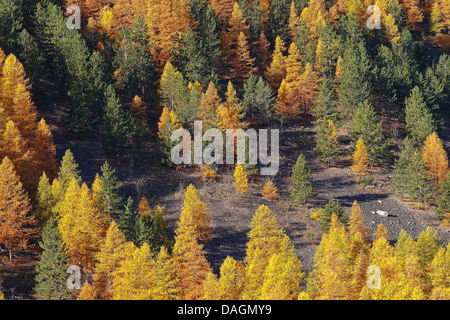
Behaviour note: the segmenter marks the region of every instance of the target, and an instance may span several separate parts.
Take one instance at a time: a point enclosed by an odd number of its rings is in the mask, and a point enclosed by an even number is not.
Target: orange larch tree
[[[13,252],[19,249],[26,249],[35,232],[36,221],[33,215],[30,214],[31,206],[27,193],[24,189],[19,177],[16,173],[13,164],[8,157],[4,157],[0,166],[0,244],[9,252],[9,259],[11,262]]]
[[[422,156],[428,168],[428,175],[432,177],[434,182],[435,187],[438,187],[439,183],[445,180],[446,175],[449,170],[448,165],[448,157],[440,139],[437,134],[433,131],[427,138],[424,145],[423,150]]]

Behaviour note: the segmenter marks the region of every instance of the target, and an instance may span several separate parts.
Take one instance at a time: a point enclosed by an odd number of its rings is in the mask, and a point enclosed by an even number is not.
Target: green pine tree
[[[420,151],[415,148],[413,142],[408,138],[406,138],[402,147],[399,158],[395,162],[393,175],[392,179],[394,187],[398,196],[402,198],[407,198],[413,200],[425,201],[431,198],[433,191],[433,186],[431,177],[427,173],[428,169],[424,162]]]
[[[371,97],[371,66],[368,54],[364,42],[359,42],[356,47],[350,46],[346,47],[343,57],[343,69],[339,94],[340,116],[341,114],[342,119],[349,119],[355,108],[358,105]]]
[[[329,228],[330,228],[331,220],[332,215],[335,214],[340,222],[344,223],[345,224],[347,220],[346,218],[344,209],[342,207],[340,202],[334,199],[330,199],[324,208],[320,215],[319,224],[319,229],[324,233],[328,232]]]
[[[136,242],[136,223],[138,216],[136,211],[134,208],[134,203],[133,198],[129,197],[124,207],[117,220],[117,224],[129,242],[130,241]]]
[[[129,112],[123,109],[117,96],[113,86],[109,85],[105,92],[105,100],[106,104],[103,125],[101,129],[103,141],[105,147],[109,153],[117,152],[121,149],[129,145],[129,139],[132,133],[133,128],[133,124],[131,116]]]
[[[101,177],[102,187],[100,193],[99,207],[102,212],[110,216],[114,219],[118,218],[122,210],[122,197],[119,192],[119,190],[122,185],[117,180],[115,173],[115,169],[111,167],[107,161],[101,166]]]
[[[276,97],[273,91],[267,82],[265,82],[263,78],[254,76],[251,72],[248,79],[244,84],[243,89],[244,87],[243,105],[245,110],[247,114],[251,114],[255,116],[263,122],[267,122],[272,119],[276,105]]]
[[[140,97],[146,102],[150,102],[155,93],[153,88],[155,81],[155,68],[153,62],[153,58],[149,50],[152,45],[147,32],[147,27],[141,17],[137,17],[130,29],[125,26],[121,29],[117,42],[115,58],[113,64],[115,70],[116,87],[123,101],[131,101],[136,95]]]
[[[383,122],[377,115],[371,104],[367,100],[357,106],[353,113],[349,132],[352,138],[352,144],[355,145],[357,140],[361,137],[365,142],[367,141],[366,145],[368,150],[369,160],[369,164],[376,164],[389,163],[391,159],[392,155],[389,149],[390,145],[390,141],[386,137],[383,132]]]
[[[426,104],[424,100],[423,95],[418,86],[417,86],[412,89],[410,96],[406,98],[405,103],[406,107],[405,112],[405,119],[406,125],[405,129],[412,142],[417,146],[421,146],[424,142],[427,136],[433,132],[436,132],[436,127],[433,121],[433,117]]]
[[[446,175],[446,179],[440,183],[440,185],[439,192],[440,196],[438,200],[438,209],[436,210],[436,214],[439,219],[443,219],[445,217],[450,220],[450,170]]]
[[[66,283],[68,275],[66,271],[68,264],[67,260],[64,254],[64,248],[60,233],[56,221],[51,218],[47,223],[42,231],[42,240],[38,242],[43,251],[40,260],[36,267],[36,272],[37,274],[35,278],[36,283],[34,289],[38,296],[43,299],[50,300],[58,300],[70,297],[71,293],[68,291]]]
[[[314,195],[312,184],[311,172],[307,165],[306,160],[303,154],[300,154],[293,168],[291,177],[293,188],[291,195],[292,202],[297,205],[307,202],[308,198]]]

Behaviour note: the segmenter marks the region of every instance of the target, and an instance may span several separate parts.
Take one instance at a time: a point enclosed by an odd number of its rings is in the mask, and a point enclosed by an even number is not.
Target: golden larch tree
[[[356,143],[356,147],[355,150],[353,154],[353,165],[351,169],[357,176],[359,178],[363,176],[367,175],[368,163],[368,157],[367,148],[364,142],[360,137]]]
[[[270,65],[266,73],[266,78],[272,89],[278,89],[282,81],[286,75],[285,57],[283,53],[285,50],[285,44],[281,37],[277,36],[275,42],[275,48],[272,56],[272,60]]]
[[[437,187],[442,180],[443,182],[448,171],[448,157],[441,140],[435,132],[432,132],[427,138],[424,145],[422,155],[423,159],[426,164],[428,168],[427,174],[433,178],[434,184]]]
[[[247,175],[244,168],[242,164],[236,164],[235,168],[234,177],[234,187],[236,192],[239,193],[244,193],[248,191],[248,180]]]
[[[205,203],[201,201],[194,186],[191,183],[187,188],[185,193],[185,197],[180,218],[187,215],[192,216],[193,222],[195,226],[195,231],[197,235],[195,239],[201,243],[205,243],[211,240],[213,230],[208,212]]]

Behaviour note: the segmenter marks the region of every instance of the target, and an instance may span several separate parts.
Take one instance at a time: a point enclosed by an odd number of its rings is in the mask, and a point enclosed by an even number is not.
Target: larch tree
[[[262,192],[262,196],[266,199],[270,201],[277,201],[279,200],[279,196],[277,188],[273,182],[272,179],[268,179],[264,185]]]
[[[150,51],[153,57],[157,68],[163,68],[166,62],[172,58],[171,51],[171,47],[172,37],[177,36],[177,32],[184,33],[190,23],[191,18],[186,1],[176,0],[165,0],[161,1],[153,0],[149,0],[147,3],[147,8],[145,18],[145,22],[147,26],[147,30],[149,37],[153,42]]]
[[[284,237],[284,233],[275,216],[267,206],[263,205],[256,210],[251,222],[251,228],[248,234],[248,238],[245,261],[245,283],[242,299],[255,299],[261,296],[261,288],[263,284],[264,272],[273,254],[279,252]]]
[[[228,129],[240,129],[245,128],[247,124],[242,120],[245,115],[244,111],[244,107],[238,98],[235,90],[231,81],[229,81],[227,87],[227,91],[225,94],[226,98],[223,104],[220,105],[217,110],[217,125],[220,131],[224,132]]]
[[[274,51],[272,56],[272,60],[268,69],[266,72],[266,78],[271,87],[275,90],[278,89],[282,81],[286,75],[285,58],[284,54],[285,48],[285,42],[280,38],[282,37],[277,36],[275,42],[275,46]]]
[[[235,190],[238,193],[244,193],[248,191],[248,182],[247,175],[242,164],[237,164],[235,167],[234,178],[234,182],[233,182]]]
[[[75,160],[74,156],[70,149],[67,149],[63,157],[61,162],[60,167],[58,174],[58,182],[64,191],[68,188],[74,178],[78,184],[82,182],[79,168],[78,164]]]
[[[30,212],[31,208],[30,201],[26,192],[23,188],[20,178],[17,174],[11,161],[8,157],[4,157],[0,165],[0,243],[8,252],[9,261],[11,261],[14,252],[20,249],[26,249],[30,244],[30,240],[34,237],[35,233],[36,220]]]
[[[132,251],[136,248],[133,243],[127,241],[124,235],[115,221],[112,221],[106,233],[104,240],[101,244],[98,251],[95,256],[96,263],[93,272],[93,286],[95,290],[96,296],[102,299],[111,299],[112,295],[111,291],[114,272],[120,267],[122,261],[132,258]]]
[[[200,106],[198,112],[198,118],[203,121],[203,127],[205,130],[212,127],[216,126],[217,110],[222,102],[218,94],[217,88],[216,88],[215,84],[211,81],[208,86],[207,90],[203,93],[202,93]]]
[[[74,178],[68,188],[60,208],[60,213],[59,226],[68,258],[70,263],[75,264],[81,267],[86,271],[92,271],[95,263],[95,255],[106,232],[105,228],[106,224],[99,211],[95,207],[93,203],[89,188],[84,184],[80,187]]]
[[[212,270],[205,256],[205,252],[203,249],[203,245],[198,242],[198,233],[193,214],[181,214],[175,234],[175,242],[172,255],[176,270],[177,275],[179,280],[177,285],[181,299],[198,299],[202,297],[203,293],[203,286],[205,281]]]
[[[38,124],[36,131],[35,150],[35,154],[34,158],[39,164],[39,169],[46,173],[48,177],[52,180],[56,177],[58,169],[56,159],[56,149],[53,143],[53,137],[45,120],[42,117]]]
[[[368,171],[368,161],[369,157],[367,152],[367,148],[362,138],[359,138],[356,143],[355,152],[354,150],[353,157],[353,163],[352,170],[356,175],[358,178],[358,182],[361,177],[367,176],[366,175],[368,174],[367,169]]]
[[[352,237],[358,233],[358,231],[366,242],[368,239],[367,235],[370,230],[370,228],[364,226],[364,215],[359,205],[355,199],[352,205],[348,226],[348,237]]]
[[[279,252],[272,255],[266,268],[264,274],[264,280],[261,289],[261,299],[290,300],[297,298],[297,297],[300,292],[300,283],[302,282],[304,274],[302,271],[302,264],[300,260],[297,256],[293,245],[290,238],[285,234],[281,243]]]
[[[198,196],[196,188],[191,184],[186,188],[185,196],[181,216],[187,215],[192,216],[193,221],[197,235],[196,240],[201,243],[205,243],[211,240],[213,229],[210,224],[210,218],[207,210],[206,205]]]
[[[448,164],[448,157],[441,140],[435,132],[432,132],[427,138],[424,144],[422,155],[423,159],[426,164],[428,168],[428,175],[433,178],[433,182],[436,189],[439,185],[439,183],[445,180],[447,172],[449,171]]]
[[[419,30],[419,25],[423,20],[424,16],[422,10],[423,10],[420,4],[419,5],[419,0],[401,0],[400,2],[404,8],[406,12],[407,16],[406,22],[409,27],[415,30]]]
[[[270,65],[270,62],[272,57],[270,51],[270,43],[267,39],[264,33],[265,32],[261,32],[259,39],[257,43],[257,51],[255,63],[258,69],[257,73],[259,76],[263,76],[268,69]]]
[[[350,286],[351,272],[347,259],[348,245],[348,238],[344,227],[339,221],[337,216],[334,213],[331,217],[331,224],[327,233],[323,235],[322,239],[316,251],[314,259],[314,266],[312,275],[310,275],[310,291],[319,299],[329,300],[344,299],[350,299],[352,291]]]
[[[240,299],[243,290],[244,282],[244,274],[245,270],[242,264],[231,257],[227,256],[223,262],[220,268],[220,277],[216,281],[214,287],[214,294],[213,292],[214,299],[223,300],[236,300]]]

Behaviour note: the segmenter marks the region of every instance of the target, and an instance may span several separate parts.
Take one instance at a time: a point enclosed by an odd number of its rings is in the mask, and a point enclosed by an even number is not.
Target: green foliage
[[[356,144],[356,141],[360,138],[364,141],[368,149],[369,161],[370,164],[376,164],[389,163],[392,158],[392,154],[389,149],[390,147],[390,142],[383,133],[383,122],[376,114],[374,109],[368,101],[366,101],[360,105],[354,110],[349,132],[352,138],[352,145]]]
[[[297,205],[307,202],[308,198],[314,195],[312,184],[312,180],[310,170],[307,165],[306,160],[303,154],[300,154],[293,168],[291,177],[293,190],[291,194],[292,202]]]
[[[428,135],[437,130],[436,126],[433,120],[432,114],[426,104],[424,100],[423,95],[418,86],[417,86],[412,89],[410,96],[405,100],[406,107],[405,111],[406,131],[411,140],[412,143],[417,146],[423,145],[424,142]]]
[[[23,0],[2,0],[0,3],[0,46],[2,50],[8,53],[16,52],[17,44],[17,40],[20,32],[22,31],[24,18],[23,13]]]
[[[243,89],[244,87],[243,105],[245,110],[247,114],[251,114],[255,116],[259,119],[265,122],[269,121],[273,117],[274,111],[276,107],[276,97],[271,88],[264,80],[262,77],[257,77],[250,73],[248,80],[244,84]]]
[[[364,42],[360,42],[354,47],[349,45],[346,49],[343,56],[343,69],[339,94],[339,105],[340,117],[343,119],[348,119],[352,113],[354,107],[362,103],[371,97],[372,87],[371,66],[368,54]]]
[[[109,85],[105,92],[105,105],[106,103],[103,125],[101,129],[103,142],[109,153],[116,152],[120,149],[130,145],[130,139],[133,132],[133,122],[130,113],[123,109],[117,96],[113,86]]]
[[[133,198],[129,197],[125,205],[123,210],[121,211],[117,220],[117,224],[125,236],[128,241],[136,241],[136,231],[143,231],[136,228],[136,222],[138,216],[136,210],[133,208],[134,204]],[[139,239],[140,241],[143,239]]]
[[[443,219],[445,215],[445,214],[450,213],[450,170],[446,175],[446,179],[440,183],[440,187],[439,190],[440,196],[438,200],[438,209],[436,210],[436,214],[438,218]],[[449,216],[446,217],[450,218]]]
[[[328,232],[329,228],[330,228],[331,220],[332,215],[335,214],[340,222],[344,223],[345,224],[347,220],[346,218],[344,209],[342,207],[340,202],[334,199],[330,199],[326,205],[325,206],[320,215],[319,222],[319,229],[324,233]]]
[[[122,210],[122,201],[123,199],[119,192],[122,183],[117,182],[117,178],[115,174],[115,169],[111,167],[107,161],[101,166],[101,186],[99,203],[99,207],[102,212],[110,216],[114,219],[118,218]]]
[[[401,152],[399,157],[396,161],[394,167],[394,171],[392,179],[393,185],[397,193],[400,197],[414,200],[425,201],[431,198],[433,190],[432,180],[427,173],[427,167],[424,162],[420,151],[415,148],[413,143],[410,139],[406,138],[402,147],[401,148]]]
[[[119,88],[119,92],[124,101],[131,101],[137,95],[149,103],[153,93],[154,96],[155,70],[153,62],[153,58],[149,50],[151,46],[149,37],[147,31],[147,27],[140,16],[134,22],[131,28],[123,27],[117,40],[117,44],[115,58],[113,64],[116,70],[115,74],[116,82],[116,87]]]
[[[330,165],[331,161],[336,160],[340,152],[339,149],[339,145],[337,137],[335,130],[334,124],[330,126],[330,122],[326,117],[321,119],[317,120],[317,124],[315,128],[316,138],[316,145],[314,149],[318,161]]]
[[[51,218],[42,230],[41,239],[39,244],[43,251],[41,255],[39,263],[36,266],[36,272],[37,274],[35,278],[36,283],[34,289],[38,296],[43,299],[52,300],[57,300],[70,297],[71,293],[68,291],[66,283],[68,275],[66,271],[68,264],[67,260],[64,254],[64,247],[58,227],[57,222]]]

